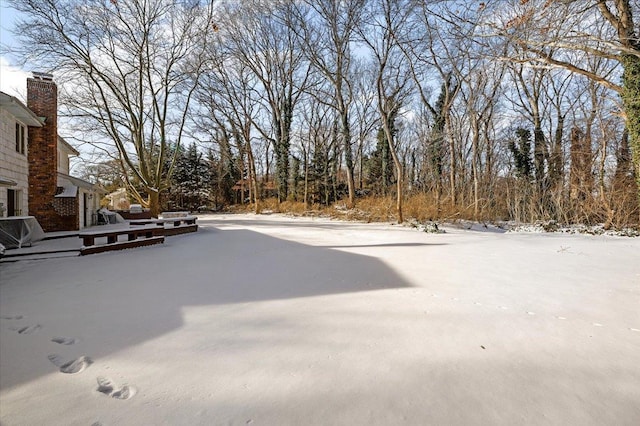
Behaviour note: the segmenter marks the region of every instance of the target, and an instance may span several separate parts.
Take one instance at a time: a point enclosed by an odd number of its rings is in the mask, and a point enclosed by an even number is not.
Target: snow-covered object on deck
[[[119,214],[115,212],[109,210],[105,208],[101,208],[98,212],[99,218],[98,223],[107,224],[123,223],[127,221]]]
[[[28,246],[35,242],[42,240],[45,235],[43,230],[35,217],[31,216],[22,216],[18,217],[14,217],[0,218],[0,243],[7,248],[20,248],[24,246]]]

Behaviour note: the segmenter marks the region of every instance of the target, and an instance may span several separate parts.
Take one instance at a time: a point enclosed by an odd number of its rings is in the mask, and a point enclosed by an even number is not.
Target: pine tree
[[[382,128],[377,131],[377,142],[376,149],[367,162],[367,179],[374,188],[377,194],[387,194],[388,189],[395,183],[393,164],[389,143]],[[390,121],[389,125],[392,130],[392,134],[394,137],[396,133],[395,122],[395,113],[394,116]]]
[[[182,209],[197,210],[206,207],[208,204],[210,193],[210,186],[209,182],[210,178],[209,167],[194,143],[193,143],[185,150],[181,148],[177,156],[175,167],[172,179],[171,197],[176,206]]]

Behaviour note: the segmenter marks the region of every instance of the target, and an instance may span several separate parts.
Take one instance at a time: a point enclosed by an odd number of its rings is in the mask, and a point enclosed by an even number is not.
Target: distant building
[[[110,210],[128,210],[130,207],[130,203],[129,198],[127,192],[125,188],[120,188],[104,197],[108,200],[108,204],[106,207]]]

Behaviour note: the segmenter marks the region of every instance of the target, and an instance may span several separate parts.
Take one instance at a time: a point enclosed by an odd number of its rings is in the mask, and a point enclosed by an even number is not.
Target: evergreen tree
[[[445,102],[447,98],[447,86],[443,83],[437,100],[431,112],[433,116],[433,124],[431,128],[431,137],[428,146],[428,159],[432,169],[438,198],[441,192],[442,181],[444,173],[445,141],[445,115],[446,113]],[[449,79],[446,84],[450,84]]]
[[[334,200],[334,194],[332,193],[333,181],[332,165],[334,160],[331,155],[331,148],[330,144],[322,142],[317,144],[313,153],[312,161],[310,169],[310,178],[313,188],[312,193],[314,202],[320,202],[321,204],[328,205]]]
[[[533,162],[531,156],[531,131],[521,128],[517,128],[515,132],[517,137],[518,141],[511,140],[509,143],[509,149],[513,154],[516,170],[516,176],[520,179],[530,181],[533,167]]]
[[[190,210],[197,210],[207,206],[210,194],[210,186],[209,182],[210,178],[209,167],[194,143],[191,143],[185,151],[182,147],[178,152],[173,175],[171,188],[172,200],[179,208]]]
[[[376,149],[367,161],[367,179],[369,183],[374,189],[377,194],[387,194],[389,188],[395,183],[393,165],[389,143],[382,128],[377,131],[377,142]],[[395,112],[389,122],[389,126],[394,138],[397,131],[395,127],[395,118],[396,114]]]
[[[218,139],[219,153],[211,149],[207,153],[206,165],[208,169],[210,196],[216,210],[220,209],[223,205],[227,205],[235,203],[239,201],[234,187],[238,181],[242,178],[242,174],[238,164],[237,156],[233,154],[229,140],[229,135],[226,131],[221,131]]]

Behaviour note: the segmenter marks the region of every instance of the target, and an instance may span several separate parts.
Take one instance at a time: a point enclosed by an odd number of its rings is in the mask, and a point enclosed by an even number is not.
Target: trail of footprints
[[[61,373],[66,374],[79,374],[85,370],[95,362],[89,357],[84,355],[74,359],[69,360],[58,354],[50,354],[47,357],[52,364],[56,366]],[[124,400],[131,399],[136,393],[136,387],[125,385],[117,387],[110,379],[103,377],[97,377],[98,386],[96,390],[101,393],[115,399]],[[24,326],[10,326],[9,329],[23,335],[27,335],[35,333],[44,327],[39,324]],[[57,336],[59,337],[53,337],[50,341],[57,344],[67,346],[74,345],[82,341],[78,338]],[[0,319],[15,321],[26,319],[23,315],[12,315],[14,316],[2,315]]]
[[[82,372],[88,368],[94,362],[89,356],[80,356],[79,358],[68,360],[57,354],[49,354],[48,358],[59,370],[63,374],[77,374]],[[136,393],[136,388],[125,384],[119,387],[114,384],[112,380],[104,377],[98,377],[97,382],[98,386],[96,390],[101,393],[115,399],[124,400],[131,399]],[[39,324],[25,326],[12,326],[8,328],[22,335],[27,335],[35,333],[44,327]],[[61,345],[69,346],[80,342],[80,339],[69,337],[53,337],[51,342]],[[26,317],[22,315],[7,316],[0,316],[1,319],[15,321],[22,320]],[[603,324],[595,322],[591,324],[596,327],[603,327]],[[508,310],[508,306],[496,306],[501,310]],[[567,320],[567,318],[562,316],[554,316],[559,320]],[[640,332],[640,329],[634,328],[627,328],[633,332]],[[527,315],[533,316],[537,313],[530,311],[526,311]],[[460,299],[452,296],[451,301],[459,302]],[[440,296],[432,293],[430,297],[439,298]],[[474,302],[475,305],[482,306],[481,302]]]
[[[41,324],[37,324],[32,326],[16,327],[10,327],[11,330],[15,331],[19,334],[32,334],[36,332],[42,328]]]
[[[24,318],[22,315],[10,316],[3,315],[5,316],[0,316],[1,319],[10,320],[20,320]]]
[[[65,361],[60,355],[52,354],[48,355],[48,359],[57,367],[61,373],[70,374],[74,374],[79,373],[83,371],[87,368],[93,363],[92,359],[86,356],[82,356],[76,359],[69,361]]]
[[[116,399],[126,400],[134,396],[136,392],[135,388],[127,385],[117,388],[116,386],[110,379],[102,377],[98,377],[97,380],[98,386],[97,391]]]

